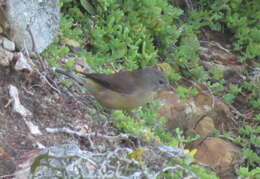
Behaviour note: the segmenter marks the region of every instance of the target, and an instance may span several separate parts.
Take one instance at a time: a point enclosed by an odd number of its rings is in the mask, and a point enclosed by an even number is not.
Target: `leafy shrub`
[[[233,46],[234,50],[241,52],[241,56],[240,60],[242,61],[255,58],[260,55],[260,45],[259,47],[260,39],[260,26],[259,22],[260,16],[260,4],[258,0],[250,0],[252,1],[244,0],[210,0],[212,1],[204,0],[200,0],[199,3],[204,11],[194,12],[193,14],[193,18],[200,22],[199,27],[205,26],[209,26],[213,30],[223,31],[227,27],[233,32],[235,40],[233,42]],[[204,9],[208,9],[206,13]],[[197,18],[200,17],[201,21]]]

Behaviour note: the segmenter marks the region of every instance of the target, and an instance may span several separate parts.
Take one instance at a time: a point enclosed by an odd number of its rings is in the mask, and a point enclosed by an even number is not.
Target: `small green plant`
[[[256,114],[255,119],[256,122],[260,122],[260,114]]]
[[[161,143],[176,146],[178,145],[178,143],[174,136],[171,134],[165,129],[166,119],[162,117],[161,118],[158,112],[157,112],[159,107],[159,103],[155,101],[152,101],[142,108],[139,109],[134,112],[136,116],[139,120],[134,119],[123,113],[123,111],[118,110],[113,113],[111,118],[116,121],[115,126],[119,129],[125,132],[138,136],[143,136],[145,140],[150,141],[154,140]]]
[[[58,66],[61,59],[69,53],[70,51],[69,47],[65,44],[63,42],[64,37],[68,38],[69,39],[78,40],[80,43],[80,39],[82,39],[82,37],[83,31],[79,28],[73,28],[74,19],[71,17],[64,16],[61,18],[60,27],[60,32],[59,36],[55,38],[53,42],[48,48],[48,49],[44,51],[43,56],[46,58],[48,58],[48,63],[52,66]],[[68,63],[67,66],[68,64],[67,68],[70,68],[73,62],[72,63],[70,59],[69,65]]]
[[[248,158],[247,159],[247,163],[254,168],[258,166],[259,166],[260,162],[260,157],[257,153],[252,150],[248,148],[244,149],[243,152],[244,157]]]
[[[66,65],[67,71],[72,71],[75,63],[76,62],[72,59],[68,59],[68,62],[67,60]]]
[[[219,95],[223,93],[221,92],[223,92],[225,88],[224,87],[225,80],[223,79],[218,82],[212,83],[213,82],[208,82],[209,87],[212,89],[215,95]]]
[[[254,108],[256,109],[260,109],[260,97],[256,99],[252,99],[249,104]]]
[[[169,164],[172,165],[176,165],[176,164],[181,166],[189,171],[192,171],[198,178],[203,179],[218,179],[218,177],[213,173],[215,172],[208,170],[210,169],[205,168],[202,166],[198,165],[193,162],[194,160],[192,155],[191,152],[190,152],[188,156],[183,160],[179,161],[169,161]],[[176,170],[174,173],[175,175],[170,174],[166,172],[158,176],[160,177],[157,178],[162,179],[175,179],[185,178],[185,174],[184,172],[180,170]]]
[[[176,90],[177,93],[179,97],[185,99],[183,98],[188,98],[192,96],[194,96],[198,94],[198,90],[195,88],[187,88],[180,86],[178,86]]]
[[[250,172],[248,168],[239,168],[236,173],[238,174],[240,178],[248,179],[252,179],[256,178],[255,179],[260,177],[260,168],[258,167],[254,169],[253,168]]]
[[[236,97],[240,92],[241,94],[242,88],[240,88],[236,85],[231,84],[230,86],[229,84],[229,92],[223,96],[224,101],[228,104],[232,104],[234,101]]]
[[[88,26],[89,33],[92,46],[91,53],[96,58],[95,64],[100,65],[111,62],[115,62],[118,58],[122,60],[125,68],[129,70],[135,69],[141,66],[154,65],[157,61],[158,54],[168,55],[166,53],[170,46],[177,41],[179,34],[176,30],[176,26],[172,23],[175,18],[176,20],[182,12],[182,10],[173,7],[164,0],[143,0],[139,1],[133,0],[122,1],[118,0],[112,1],[100,1],[96,0],[94,4],[93,1],[91,4],[86,1],[80,1],[83,8],[90,14],[95,27]],[[94,63],[89,61],[88,61],[90,63]]]
[[[241,135],[237,137],[234,141],[236,143],[242,145],[243,149],[243,154],[246,159],[246,161],[247,167],[251,167],[255,168],[255,167],[260,165],[260,156],[252,149],[259,147],[260,145],[260,140],[258,136],[259,136],[260,132],[260,126],[254,127],[247,125],[245,125],[245,126],[239,129],[239,134]]]
[[[247,93],[251,93],[249,103],[250,106],[257,110],[258,109],[259,111],[260,107],[260,83],[246,82],[245,81],[242,85],[242,89],[246,91]]]
[[[223,72],[224,71],[219,68],[212,68],[212,70],[211,68],[209,72],[214,80],[219,80],[223,79],[224,75]]]
[[[175,130],[177,137],[177,138],[179,142],[179,146],[185,147],[184,146],[185,144],[190,143],[198,139],[199,139],[199,135],[197,135],[193,137],[190,136],[186,137],[184,135],[183,131],[178,128],[175,129]]]

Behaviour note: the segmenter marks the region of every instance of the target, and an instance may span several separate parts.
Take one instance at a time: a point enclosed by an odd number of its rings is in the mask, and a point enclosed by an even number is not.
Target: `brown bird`
[[[56,72],[61,73],[75,80],[80,84],[83,85],[85,84],[90,93],[106,108],[115,109],[130,110],[139,106],[143,105],[149,101],[153,96],[157,92],[163,90],[167,90],[171,89],[168,79],[164,73],[160,71],[155,67],[146,67],[140,70],[125,72],[121,71],[117,73],[113,74],[107,74],[87,73],[79,72],[87,78],[82,82],[71,74],[67,72],[57,69],[53,70]]]

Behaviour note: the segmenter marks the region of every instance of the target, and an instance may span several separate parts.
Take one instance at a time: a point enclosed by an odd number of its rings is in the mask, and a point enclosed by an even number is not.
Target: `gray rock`
[[[0,48],[0,66],[4,66],[5,67],[9,66],[12,60],[14,55],[12,55],[14,54],[6,50],[1,47]]]
[[[52,41],[56,34],[58,30],[60,18],[60,11],[58,3],[58,0],[8,0],[6,3],[6,7],[4,12],[9,29],[8,34],[9,39],[15,42],[16,46],[20,49],[26,48],[31,55],[33,51],[34,52],[41,53]],[[32,38],[34,39],[34,46]]]
[[[3,48],[10,51],[14,51],[15,49],[15,43],[11,41],[6,38],[3,38],[2,44]]]

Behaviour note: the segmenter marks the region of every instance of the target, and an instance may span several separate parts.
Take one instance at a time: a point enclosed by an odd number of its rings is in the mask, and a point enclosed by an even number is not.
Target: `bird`
[[[82,81],[78,79],[70,73],[56,68],[54,70],[55,72],[60,73],[69,77],[77,81],[80,85],[84,85],[88,90],[96,99],[100,104],[106,108],[113,109],[117,109],[129,111],[145,104],[158,92],[164,90],[170,90],[171,88],[169,81],[165,73],[161,71],[155,66],[149,66],[139,70],[131,71],[120,71],[116,73],[112,74],[88,73],[83,72],[79,72],[85,77]]]

